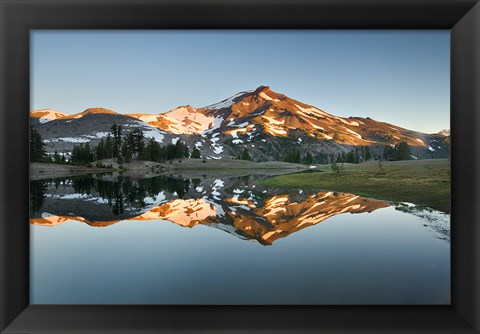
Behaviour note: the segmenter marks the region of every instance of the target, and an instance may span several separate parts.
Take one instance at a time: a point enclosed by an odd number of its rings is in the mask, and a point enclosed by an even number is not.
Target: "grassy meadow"
[[[276,187],[313,189],[352,193],[357,195],[396,202],[408,202],[442,211],[450,214],[450,163],[448,159],[434,159],[432,160],[418,160],[383,162],[381,164],[377,161],[360,164],[343,164],[344,170],[339,173],[333,173],[330,165],[320,165],[313,172],[298,173],[278,176],[261,181],[261,185]]]

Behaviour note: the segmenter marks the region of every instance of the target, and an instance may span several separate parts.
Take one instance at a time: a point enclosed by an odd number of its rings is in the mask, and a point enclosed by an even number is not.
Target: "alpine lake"
[[[272,176],[267,173],[248,171],[230,173],[192,171],[185,173],[131,177],[110,173],[30,181],[31,272],[31,304],[127,304],[262,305],[450,305],[450,214],[404,202],[396,203],[326,190],[290,189],[263,186],[258,182]]]

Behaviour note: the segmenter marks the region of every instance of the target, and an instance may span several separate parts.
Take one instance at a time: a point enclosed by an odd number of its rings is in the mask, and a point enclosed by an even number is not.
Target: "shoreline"
[[[108,161],[101,161],[106,165],[111,164],[113,168],[103,168],[71,165],[63,164],[41,163],[30,163],[30,180],[40,180],[92,174],[121,173],[128,176],[139,176],[152,177],[162,175],[176,175],[195,174],[195,171],[215,172],[226,175],[233,175],[238,174],[238,171],[255,171],[257,175],[262,172],[274,175],[290,173],[310,169],[308,165],[290,163],[274,161],[264,162],[256,162],[241,160],[207,160],[203,163],[203,159],[180,159],[167,163],[160,163],[148,161],[136,161],[120,166],[116,162]],[[275,173],[275,171],[282,171],[282,173]],[[235,174],[230,171],[237,171]]]
[[[349,193],[364,197],[396,202],[410,202],[450,214],[451,191],[450,164],[449,159],[429,159],[427,160],[416,160],[383,162],[379,168],[378,163],[350,164],[345,164],[345,170],[339,174],[334,173],[323,166],[314,172],[309,174],[299,173],[288,175],[283,175],[260,181],[260,185],[283,188],[297,188],[326,190],[345,193]]]

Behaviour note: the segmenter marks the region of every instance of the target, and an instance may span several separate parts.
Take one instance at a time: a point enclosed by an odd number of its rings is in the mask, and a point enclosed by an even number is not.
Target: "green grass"
[[[404,161],[392,162],[382,162],[382,170],[377,162],[358,164],[344,164],[345,170],[339,174],[333,174],[329,165],[321,165],[315,172],[284,175],[260,181],[262,185],[275,187],[315,189],[352,193],[357,195],[396,202],[410,202],[415,204],[432,208],[443,212],[450,213],[450,165],[447,159]]]

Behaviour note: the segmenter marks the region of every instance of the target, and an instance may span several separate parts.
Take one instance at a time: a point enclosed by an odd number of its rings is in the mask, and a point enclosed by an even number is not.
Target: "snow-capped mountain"
[[[200,134],[209,128],[213,121],[213,117],[209,117],[200,112],[196,109],[188,105],[187,106],[183,106],[173,109],[166,113],[158,115],[142,114],[131,114],[129,115],[167,132],[174,134]]]
[[[161,143],[165,140],[169,140],[173,136],[157,128],[135,118],[120,114],[108,109],[100,108],[90,108],[80,113],[72,115],[67,115],[36,124],[32,121],[31,125],[39,131],[46,145],[47,152],[54,152],[55,150],[61,153],[66,152],[71,152],[74,145],[82,143],[89,143],[93,146],[97,145],[100,139],[108,135],[113,124],[121,125],[125,132],[131,131],[136,128],[142,130],[147,140],[151,138]]]
[[[255,90],[242,92],[215,104],[199,108],[188,105],[179,107],[161,114],[131,114],[123,115],[107,109],[93,108],[74,115],[55,114],[51,116],[38,117],[38,111],[32,112],[32,119],[42,119],[34,124],[48,143],[59,142],[59,138],[72,137],[82,141],[97,137],[96,133],[106,133],[114,122],[126,128],[139,127],[159,142],[166,143],[182,138],[190,147],[196,146],[204,157],[215,159],[235,157],[246,148],[255,160],[280,160],[291,148],[297,148],[303,155],[308,151],[315,155],[350,151],[353,146],[370,146],[375,153],[380,153],[385,145],[393,145],[405,141],[412,147],[415,155],[427,155],[433,152],[444,154],[448,151],[449,135],[445,132],[431,135],[410,130],[391,124],[361,117],[339,117],[328,113],[323,110],[275,92],[266,86],[260,86]],[[68,137],[63,134],[70,123],[75,123],[76,130],[72,132],[68,131]],[[50,145],[49,149],[59,149],[54,145]],[[104,117],[103,122],[98,122],[98,117]],[[61,150],[69,149],[64,144]]]
[[[37,124],[41,124],[54,120],[62,118],[67,116],[67,115],[51,109],[43,109],[39,110],[35,110],[30,113],[31,123],[33,125]]]

